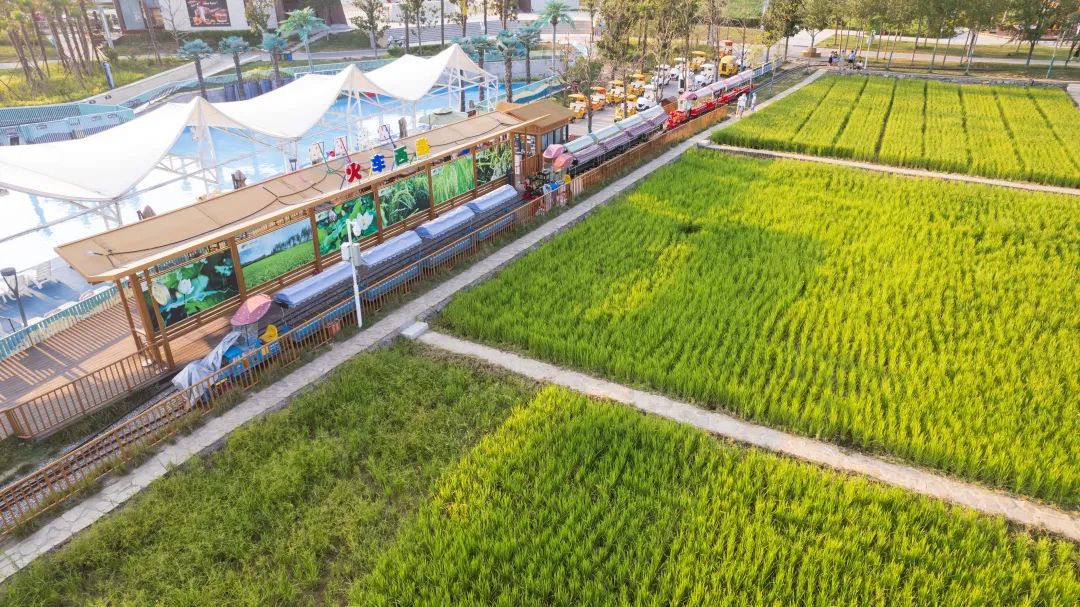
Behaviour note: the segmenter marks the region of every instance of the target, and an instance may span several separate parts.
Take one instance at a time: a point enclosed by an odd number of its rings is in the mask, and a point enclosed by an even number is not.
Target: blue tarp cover
[[[349,274],[351,267],[346,262],[340,262],[325,269],[320,273],[304,279],[275,293],[273,300],[287,307],[294,307],[309,299],[317,296],[328,288],[351,278]]]
[[[422,242],[419,236],[413,231],[408,231],[368,250],[360,254],[360,266],[371,268],[421,247]]]
[[[496,209],[505,204],[505,203],[518,197],[518,193],[513,186],[507,184],[464,205],[478,215],[482,215],[491,210]]]
[[[469,208],[462,206],[445,213],[434,220],[432,220],[420,225],[416,230],[417,235],[426,240],[431,240],[436,239],[461,227],[472,221],[475,215]]]

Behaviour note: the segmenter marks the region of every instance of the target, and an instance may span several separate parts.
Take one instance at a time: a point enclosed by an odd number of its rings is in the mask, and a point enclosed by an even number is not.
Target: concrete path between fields
[[[484,280],[509,263],[565,229],[579,222],[597,208],[609,202],[656,170],[677,160],[684,152],[707,140],[709,133],[737,122],[732,118],[678,145],[603,188],[595,194],[475,263],[466,270],[429,290],[347,340],[334,345],[327,351],[260,391],[248,394],[241,403],[218,416],[209,418],[189,434],[181,436],[125,475],[107,475],[100,491],[77,503],[27,537],[19,540],[9,539],[0,548],[0,583],[40,556],[68,541],[71,537],[125,503],[152,482],[193,457],[222,443],[233,430],[270,412],[284,408],[294,396],[361,352],[388,342],[423,318],[442,308],[456,293]],[[759,104],[764,107],[806,86],[821,76],[825,70],[820,70],[774,97]]]
[[[1070,96],[1079,108],[1080,106],[1080,84],[1071,84],[1067,86],[1067,91]]]
[[[427,345],[456,354],[470,357],[540,382],[561,386],[592,397],[608,399],[739,442],[849,473],[864,476],[923,495],[947,501],[993,516],[1000,516],[1024,526],[1042,528],[1080,542],[1080,518],[1044,505],[946,477],[936,473],[845,450],[833,444],[788,433],[619,384],[487,346],[428,330],[424,322],[407,330],[406,335]]]
[[[1080,196],[1080,189],[1024,182],[1020,182],[966,175],[900,167],[834,158],[823,157],[794,153],[716,144],[707,141],[701,143],[700,147],[732,154],[764,158],[781,158],[815,162],[907,176],[924,177],[1032,191]]]

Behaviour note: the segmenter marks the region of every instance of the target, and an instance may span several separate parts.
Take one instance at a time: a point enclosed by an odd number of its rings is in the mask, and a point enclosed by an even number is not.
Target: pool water
[[[0,243],[0,266],[13,266],[22,271],[57,256],[53,247],[90,236],[116,226],[111,220],[108,225],[98,213],[91,213],[71,218],[51,226]],[[282,174],[286,168],[286,159],[280,151],[260,145],[236,135],[213,129],[211,133],[218,162],[222,163],[218,176],[220,187],[226,191],[232,188],[230,174],[239,169],[246,175],[248,185]],[[12,191],[0,199],[5,212],[3,224],[0,228],[0,239],[74,215],[82,209],[70,203],[44,197]],[[137,221],[136,211],[148,205],[159,213],[190,205],[207,191],[202,179],[185,178],[130,197],[120,203],[120,213],[124,224]],[[299,166],[307,165],[308,147],[312,143],[321,141],[325,150],[333,149],[333,140],[345,133],[344,117],[329,115],[323,120],[331,127],[317,126],[304,136],[296,147]],[[415,104],[418,118],[436,109],[450,105],[457,110],[458,100],[450,104],[445,92],[427,96]],[[179,139],[172,149],[174,153],[195,158],[197,148],[189,129]],[[378,124],[377,108],[365,100],[363,109],[363,127],[373,134]],[[172,179],[176,175],[156,169],[139,183],[138,190]],[[382,119],[396,135],[398,118],[405,113],[412,129],[411,110],[384,111]],[[477,89],[466,89],[466,104],[479,101]],[[342,97],[331,110],[344,113],[347,101]],[[524,83],[514,83],[515,90]]]

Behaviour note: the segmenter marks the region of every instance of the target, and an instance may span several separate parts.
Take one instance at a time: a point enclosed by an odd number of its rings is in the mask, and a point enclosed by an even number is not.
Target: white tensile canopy
[[[423,58],[407,55],[385,66],[366,73],[351,65],[334,75],[307,75],[266,94],[244,101],[211,103],[199,97],[184,103],[169,103],[129,122],[82,139],[21,146],[0,147],[0,187],[58,199],[100,202],[116,201],[137,186],[166,156],[187,127],[195,128],[197,139],[210,128],[237,129],[285,141],[295,141],[318,124],[331,109],[341,95],[375,95],[410,103],[420,100],[442,81],[450,88],[455,81],[460,88],[474,82],[494,82],[497,78],[476,65],[459,46],[455,45],[433,57]]]

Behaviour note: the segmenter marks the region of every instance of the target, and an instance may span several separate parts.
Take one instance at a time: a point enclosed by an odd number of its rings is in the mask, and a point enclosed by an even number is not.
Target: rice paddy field
[[[797,432],[897,458],[1073,509],[1080,505],[1080,251],[1079,201],[1072,197],[874,173],[796,161],[767,161],[698,150],[650,176],[633,191],[451,302],[437,322],[453,332]]]
[[[520,408],[438,483],[433,497],[407,525],[367,578],[358,581],[351,593],[352,604],[373,606],[408,605],[604,606],[609,605],[1068,605],[1080,600],[1075,544],[1011,532],[1001,521],[978,518],[935,501],[812,468],[807,465],[720,442],[699,431],[556,389],[545,389],[528,407]]]
[[[838,157],[892,165],[1080,188],[1080,110],[1061,88],[969,85],[924,80],[857,76],[826,76],[770,107],[712,135],[716,143]]]
[[[733,605],[750,604],[1073,605],[1080,596],[1080,558],[1073,543],[1010,528],[1005,522],[908,493],[720,441],[702,432],[552,387],[543,388],[411,345],[403,344],[358,357],[289,407],[233,434],[223,449],[155,482],[132,502],[0,586],[0,603],[7,605],[557,605]]]

